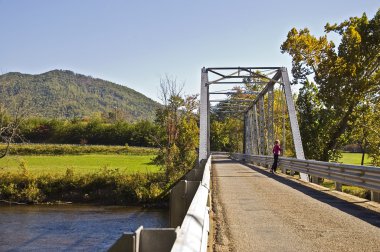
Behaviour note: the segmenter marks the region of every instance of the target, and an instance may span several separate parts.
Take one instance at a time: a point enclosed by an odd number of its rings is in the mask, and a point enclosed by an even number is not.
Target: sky
[[[286,39],[287,33],[294,27],[298,29],[307,27],[314,36],[323,36],[325,23],[339,23],[353,16],[360,16],[365,12],[371,19],[380,7],[379,0],[320,0],[316,1],[294,0],[281,1],[269,0],[264,1],[246,0],[191,0],[146,0],[142,1],[118,0],[67,0],[63,1],[51,0],[0,0],[0,74],[11,72],[19,72],[31,74],[39,74],[55,69],[70,70],[74,72],[99,78],[127,86],[159,102],[159,82],[166,74],[184,85],[184,94],[196,94],[200,92],[200,75],[202,67],[225,67],[250,66],[255,67],[286,66],[290,74],[291,64],[291,57],[281,53],[280,46]],[[332,35],[331,39],[338,39]]]

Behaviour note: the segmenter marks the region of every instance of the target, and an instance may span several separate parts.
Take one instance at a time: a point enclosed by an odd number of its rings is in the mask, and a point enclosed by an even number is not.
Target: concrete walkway
[[[215,233],[214,238],[214,251],[336,251],[380,251],[380,216],[379,211],[374,211],[356,204],[351,203],[314,189],[301,183],[293,181],[279,175],[273,175],[262,169],[243,165],[221,156],[213,161],[212,175],[213,179],[213,209],[215,213],[214,220]]]

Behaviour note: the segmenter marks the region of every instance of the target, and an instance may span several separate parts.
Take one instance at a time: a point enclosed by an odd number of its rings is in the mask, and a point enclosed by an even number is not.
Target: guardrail
[[[209,230],[209,212],[210,204],[209,200],[210,184],[210,179],[211,157],[209,157],[205,165],[202,180],[196,192],[182,224],[177,232],[177,238],[175,242],[171,251],[175,252],[198,251],[207,251],[208,236]]]
[[[336,163],[326,162],[311,160],[302,160],[294,158],[279,157],[279,165],[283,170],[290,170],[308,174],[309,175],[329,179],[344,184],[358,186],[375,192],[378,194],[380,191],[380,167],[366,166],[351,165]],[[247,162],[255,163],[261,165],[272,165],[273,161],[273,156],[267,156],[251,155],[235,153],[230,156],[237,160],[243,160]]]
[[[184,251],[199,251],[203,252],[207,251],[209,227],[210,191],[210,181],[211,155],[208,159],[203,161],[198,168],[194,168],[185,175],[184,180],[180,180],[170,191],[170,228],[153,228],[145,229],[141,226],[134,232],[124,233],[112,246],[108,251],[115,252],[123,251],[134,252],[143,252],[147,251],[164,252],[171,251],[175,252]]]

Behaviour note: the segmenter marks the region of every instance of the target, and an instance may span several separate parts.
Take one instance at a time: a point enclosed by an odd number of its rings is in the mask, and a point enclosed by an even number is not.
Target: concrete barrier
[[[135,232],[131,233],[124,233],[112,246],[108,251],[113,252],[125,251],[130,252],[149,252],[153,251],[158,252],[165,252],[170,251],[175,240],[177,236],[177,229],[171,228],[151,228],[145,229],[141,225]]]
[[[170,217],[170,228],[145,229],[141,226],[135,232],[125,233],[116,241],[108,251],[113,252],[125,251],[126,252],[145,252],[150,251],[161,252],[176,251],[174,252],[191,251],[207,251],[209,227],[210,191],[210,180],[211,156],[207,160],[203,160],[198,167],[191,170],[185,176],[185,180],[180,181],[170,190],[170,201],[169,205]]]

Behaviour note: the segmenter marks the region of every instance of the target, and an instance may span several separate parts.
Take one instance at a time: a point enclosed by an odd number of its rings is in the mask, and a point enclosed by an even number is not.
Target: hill
[[[130,88],[107,81],[76,73],[66,70],[54,70],[42,74],[34,75],[12,72],[0,75],[0,101],[8,107],[12,115],[15,111],[14,101],[28,101],[34,114],[38,116],[50,118],[78,118],[95,115],[93,113],[101,113],[108,117],[122,118],[129,121],[134,121],[142,119],[153,120],[156,109],[161,105],[140,93]]]

